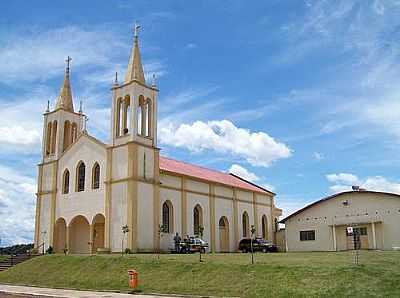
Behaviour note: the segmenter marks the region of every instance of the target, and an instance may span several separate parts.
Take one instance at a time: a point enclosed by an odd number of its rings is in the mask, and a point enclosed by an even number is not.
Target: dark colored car
[[[278,251],[278,247],[274,244],[271,241],[258,238],[252,240],[253,247],[253,251],[255,252],[259,251],[267,253],[268,252],[276,252]],[[249,238],[245,238],[239,241],[239,250],[244,253],[249,252],[251,252],[251,239]]]

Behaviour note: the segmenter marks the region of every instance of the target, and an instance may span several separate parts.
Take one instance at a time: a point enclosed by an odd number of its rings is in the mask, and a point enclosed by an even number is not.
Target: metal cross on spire
[[[67,59],[65,61],[67,64],[67,72],[69,72],[70,67],[70,63],[72,59],[70,56],[67,56]]]
[[[134,36],[136,40],[138,37],[138,32],[141,27],[137,22],[135,22],[134,29]]]

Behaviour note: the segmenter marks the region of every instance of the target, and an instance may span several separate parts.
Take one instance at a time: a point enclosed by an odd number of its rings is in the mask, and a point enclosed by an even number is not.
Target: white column
[[[337,244],[336,233],[336,229],[335,225],[332,225],[333,237],[333,245],[334,251],[337,251]]]
[[[373,246],[373,249],[377,249],[376,240],[375,224],[375,222],[372,222],[371,226],[372,228]]]

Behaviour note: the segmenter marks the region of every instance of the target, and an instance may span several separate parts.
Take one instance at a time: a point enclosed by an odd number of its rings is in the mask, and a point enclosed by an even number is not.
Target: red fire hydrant
[[[136,289],[138,285],[138,272],[135,270],[128,270],[129,278],[129,287],[135,289]]]

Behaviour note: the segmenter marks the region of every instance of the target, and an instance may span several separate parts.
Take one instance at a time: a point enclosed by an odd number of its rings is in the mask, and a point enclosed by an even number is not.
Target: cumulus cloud
[[[313,155],[314,159],[318,161],[322,160],[324,159],[324,155],[322,153],[318,152],[314,152]]]
[[[191,124],[181,124],[177,126],[171,122],[160,127],[159,132],[159,138],[161,143],[171,146],[185,148],[193,152],[200,152],[206,150],[212,150],[219,153],[226,154],[226,153],[243,158],[249,163],[254,166],[268,167],[275,161],[283,158],[287,158],[291,156],[291,149],[286,145],[277,141],[265,132],[252,132],[247,129],[237,127],[231,122],[227,120],[221,120],[219,121],[211,121],[205,122],[201,121],[197,121]]]
[[[260,180],[260,178],[255,174],[249,171],[245,168],[239,165],[235,164],[234,164],[228,169],[229,173],[231,173],[240,177],[251,182],[256,182]]]
[[[342,173],[338,174],[330,174],[326,176],[328,181],[334,183],[329,189],[334,193],[351,190],[353,185],[358,185],[367,190],[387,192],[396,193],[400,194],[400,182],[392,181],[384,177],[380,176],[372,176],[361,179],[355,175],[347,173]]]
[[[4,246],[21,243],[28,243],[33,241],[34,225],[35,199],[36,183],[35,179],[21,174],[11,168],[0,165],[0,216],[1,220],[0,231],[1,246]]]
[[[359,181],[358,177],[352,174],[348,173],[340,173],[338,174],[330,174],[326,175],[327,180],[334,183],[342,183],[350,185],[354,185],[359,183]]]

